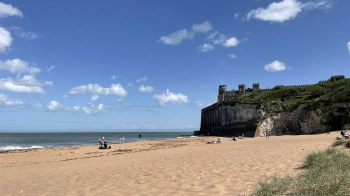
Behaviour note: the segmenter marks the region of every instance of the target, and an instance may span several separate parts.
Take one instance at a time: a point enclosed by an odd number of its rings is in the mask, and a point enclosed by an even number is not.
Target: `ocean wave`
[[[0,147],[0,151],[4,151],[17,150],[32,149],[41,148],[45,148],[42,146],[32,146],[28,147],[18,146],[7,146],[3,147]]]

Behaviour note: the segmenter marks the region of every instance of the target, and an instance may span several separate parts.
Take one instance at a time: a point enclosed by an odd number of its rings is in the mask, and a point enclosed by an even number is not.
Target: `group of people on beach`
[[[100,144],[99,148],[102,149],[108,149],[106,148],[110,149],[111,147],[112,146],[108,146],[107,142],[105,141],[105,137],[103,136],[99,138],[99,144]],[[124,137],[119,137],[118,140],[120,142],[124,142]],[[139,140],[141,140],[141,134],[139,134],[138,137]]]
[[[208,141],[205,143],[210,144],[216,144],[223,143],[221,139],[219,137],[217,141],[211,140],[213,141]]]
[[[105,137],[103,136],[99,138],[99,142],[100,146],[99,148],[101,149],[105,149],[109,148],[110,150],[111,146],[108,146],[107,142],[105,141]]]
[[[238,138],[240,139],[244,139],[244,134],[241,135],[240,134]],[[233,141],[237,141],[235,136],[232,137],[234,138],[230,139]]]

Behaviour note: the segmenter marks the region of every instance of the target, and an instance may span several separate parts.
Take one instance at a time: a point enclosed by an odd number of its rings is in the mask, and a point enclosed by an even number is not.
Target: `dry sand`
[[[222,136],[223,144],[205,144],[205,141],[218,139],[215,137],[205,137],[178,139],[163,141],[143,141],[119,144],[113,144],[111,149],[100,150],[97,146],[72,147],[23,151],[0,152],[0,195],[130,195],[243,195],[247,195],[256,181],[264,177],[277,174],[282,176],[287,174],[293,175],[301,171],[299,168],[305,156],[310,152],[327,149],[334,141],[336,137],[340,135],[338,131],[330,134],[294,136],[271,136],[268,140],[264,138],[251,138],[239,139],[235,142]]]

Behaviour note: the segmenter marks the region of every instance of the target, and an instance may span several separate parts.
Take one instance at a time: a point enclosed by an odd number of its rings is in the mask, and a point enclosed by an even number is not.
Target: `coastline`
[[[68,146],[88,146],[98,144],[98,137],[105,136],[108,144],[118,144],[124,142],[135,142],[139,141],[138,134],[140,133],[132,132],[16,132],[12,133],[4,132],[0,132],[0,152],[4,151],[17,150],[21,150],[43,148],[70,147]],[[176,138],[182,134],[191,134],[191,132],[142,132],[142,139],[147,141],[152,140],[160,140]],[[123,141],[119,140],[123,137]]]
[[[98,145],[86,146],[76,146],[57,148],[47,148],[28,150],[11,151],[0,153],[0,171],[3,175],[3,181],[0,185],[0,195],[35,195],[39,194],[48,195],[54,193],[58,195],[93,195],[110,193],[120,195],[211,195],[215,194],[224,195],[246,195],[252,187],[256,181],[264,177],[277,174],[281,176],[288,175],[293,175],[299,172],[298,168],[307,154],[314,151],[323,150],[330,146],[339,133],[333,132],[329,134],[293,136],[271,136],[268,140],[262,137],[239,139],[235,142],[230,138],[221,137],[223,144],[205,144],[206,141],[219,139],[218,137],[212,136],[163,140],[128,142],[117,144],[111,144],[112,148],[102,150],[98,149]]]

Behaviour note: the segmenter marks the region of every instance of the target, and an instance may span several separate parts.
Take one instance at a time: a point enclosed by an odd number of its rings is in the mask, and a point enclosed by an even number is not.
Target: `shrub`
[[[350,141],[349,139],[346,143],[346,147],[349,148],[350,148]]]
[[[332,145],[332,147],[340,146],[341,145],[347,142],[344,140],[337,140],[339,141],[335,141]]]
[[[332,148],[322,152],[315,152],[308,155],[305,159],[303,167],[302,167],[305,171],[294,177],[277,178],[277,177],[268,178],[263,181],[258,182],[254,187],[251,195],[261,196],[274,195],[328,195],[326,196],[335,195],[348,195],[350,188],[348,185],[350,182],[350,156],[338,149]]]

